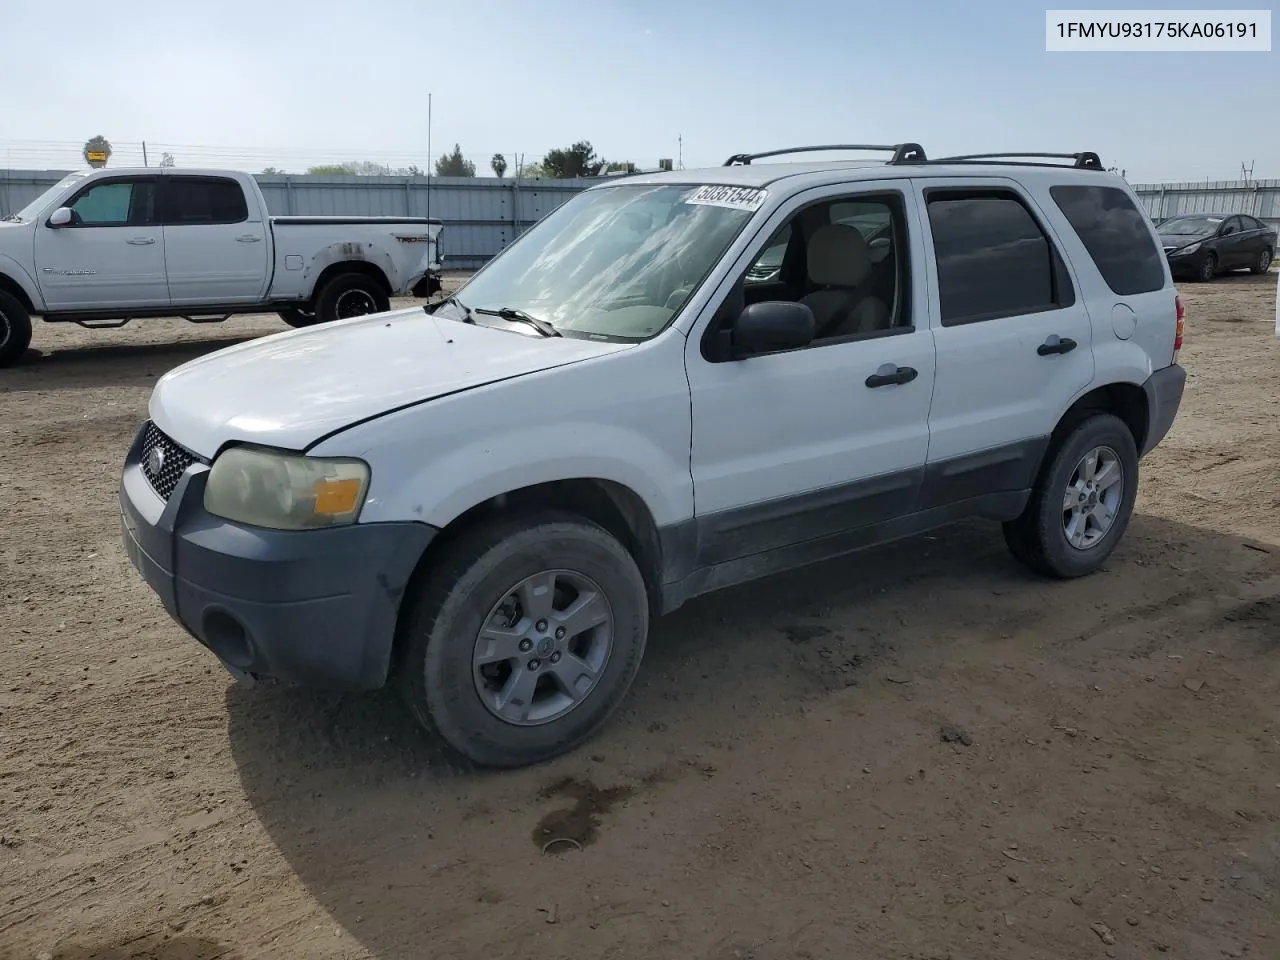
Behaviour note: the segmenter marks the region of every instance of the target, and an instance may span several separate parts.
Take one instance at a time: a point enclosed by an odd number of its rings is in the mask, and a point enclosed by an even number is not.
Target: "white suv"
[[[1096,571],[1122,537],[1135,502],[1139,459],[1168,432],[1182,397],[1181,310],[1156,233],[1123,179],[1104,172],[1095,154],[926,158],[920,146],[809,148],[893,150],[889,162],[751,163],[786,151],[732,158],[724,167],[614,179],[574,196],[441,303],[290,331],[220,351],[175,369],[159,380],[124,469],[120,498],[128,554],[173,616],[236,675],[341,689],[375,689],[394,679],[417,717],[459,753],[481,765],[516,766],[544,760],[584,742],[620,703],[637,672],[652,619],[700,594],[977,515],[1001,522],[1012,554],[1041,574],[1070,578]]]

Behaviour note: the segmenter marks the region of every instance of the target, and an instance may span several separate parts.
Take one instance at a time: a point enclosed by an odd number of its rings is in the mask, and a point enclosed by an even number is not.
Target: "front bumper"
[[[1148,423],[1140,456],[1144,456],[1166,436],[1176,417],[1184,391],[1186,379],[1186,369],[1175,363],[1153,372],[1142,386],[1147,399]]]
[[[401,598],[419,559],[437,531],[422,523],[357,524],[340,528],[300,532],[273,531],[225,521],[203,510],[203,495],[209,467],[197,462],[187,468],[167,502],[155,492],[141,467],[142,430],[127,455],[119,493],[124,546],[133,565],[159,597],[168,613],[242,681],[261,676],[322,689],[363,690],[380,688],[387,680]]]

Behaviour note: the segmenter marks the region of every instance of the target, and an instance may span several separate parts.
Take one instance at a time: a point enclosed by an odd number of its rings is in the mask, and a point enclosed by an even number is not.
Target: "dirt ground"
[[[1146,460],[1137,517],[1105,573],[1071,583],[1038,582],[1011,561],[993,524],[965,526],[697,601],[656,625],[645,666],[624,710],[588,748],[545,767],[504,774],[461,773],[442,758],[390,696],[342,697],[276,689],[244,690],[172,622],[124,560],[115,501],[119,465],[156,377],[178,363],[244,338],[284,329],[273,316],[202,327],[161,320],[106,332],[39,326],[29,362],[0,374],[0,958],[231,960],[235,958],[706,958],[710,960],[1032,960],[1038,958],[1280,957],[1280,342],[1273,333],[1276,274],[1186,286],[1188,395],[1171,436]]]

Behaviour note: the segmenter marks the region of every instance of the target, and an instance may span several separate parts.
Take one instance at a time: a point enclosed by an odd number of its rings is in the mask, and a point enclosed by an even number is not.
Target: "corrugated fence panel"
[[[261,175],[256,177],[272,215],[429,216],[446,222],[442,243],[446,266],[464,268],[480,266],[514,240],[520,233],[595,180],[553,180],[519,181],[491,178],[447,178]],[[1183,213],[1247,213],[1280,228],[1280,180],[1193,182],[1134,185],[1149,214],[1158,221]],[[0,170],[0,218],[16,212],[62,178],[63,171]]]

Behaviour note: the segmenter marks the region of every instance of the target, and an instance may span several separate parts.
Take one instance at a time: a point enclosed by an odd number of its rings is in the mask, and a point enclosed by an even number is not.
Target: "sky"
[[[1135,183],[1239,178],[1242,161],[1257,178],[1280,178],[1280,53],[1045,53],[1045,5],[1019,0],[880,0],[853,4],[847,0],[645,0],[641,2],[337,0],[112,0],[108,2],[3,0],[4,53],[0,63],[0,168],[81,168],[80,145],[101,132],[114,144],[113,166],[140,161],[143,140],[153,165],[168,150],[179,166],[279,167],[298,173],[311,163],[362,160],[427,166],[429,92],[431,157],[458,145],[483,175],[494,152],[533,161],[549,150],[586,138],[604,158],[654,167],[660,157],[682,158],[686,167],[719,165],[729,154],[812,143],[917,141],[931,154],[1001,150],[1095,151]],[[1258,2],[1178,4],[1165,0],[1165,9],[1268,9]]]

